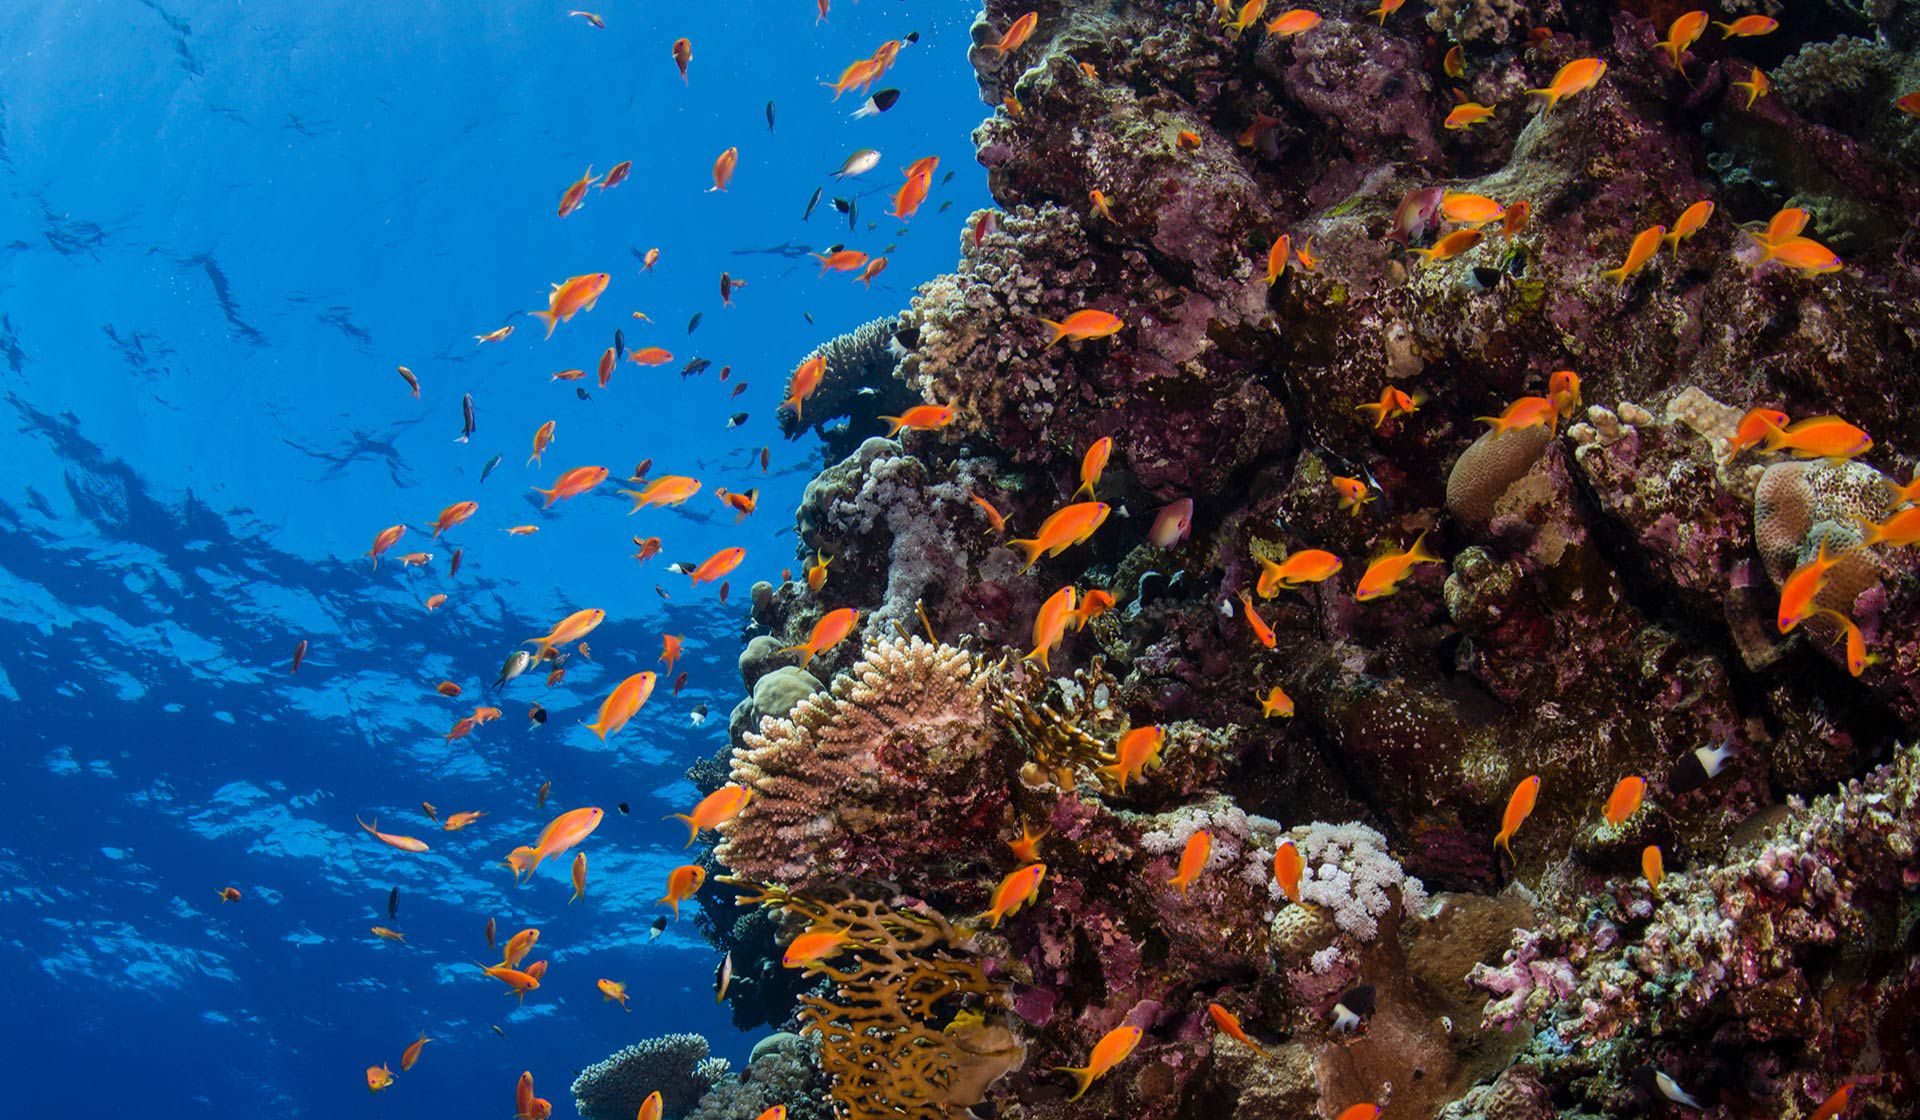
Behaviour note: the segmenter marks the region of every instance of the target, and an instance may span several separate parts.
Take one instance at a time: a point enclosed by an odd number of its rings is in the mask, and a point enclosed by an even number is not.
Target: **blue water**
[[[572,1071],[643,1035],[696,1029],[739,1064],[754,1040],[731,1029],[709,991],[714,958],[686,918],[652,945],[646,931],[685,832],[659,817],[693,803],[683,768],[723,744],[749,585],[796,564],[789,512],[821,457],[816,442],[781,440],[772,411],[790,369],[820,340],[904,304],[914,285],[953,264],[961,219],[986,198],[967,134],[983,114],[964,56],[974,5],[840,1],[817,27],[812,0],[711,4],[601,0],[604,32],[568,16],[565,0],[409,3],[18,0],[0,6],[0,637],[0,875],[0,941],[8,950],[9,1115],[189,1117],[507,1116],[520,1069],[569,1117]],[[588,605],[609,615],[557,688],[531,674],[508,687],[503,718],[450,745],[441,736],[477,703],[513,645]],[[685,508],[628,516],[613,486],[542,512],[530,490],[575,465],[605,464],[619,480],[646,458],[707,485]],[[561,809],[602,805],[586,902],[569,906],[565,859],[517,891],[499,859]],[[655,664],[663,631],[686,634],[687,691],[660,690],[632,726],[604,746],[579,726],[617,680]],[[471,966],[490,915],[503,931],[537,925],[552,971],[523,1009]],[[858,122],[817,83],[911,29],[921,33],[884,82],[906,91],[890,114]],[[877,249],[899,242],[872,291],[801,261],[733,251],[792,243]],[[807,195],[857,147],[881,149],[855,233],[825,204],[802,223]],[[551,282],[593,270],[613,273],[601,304],[543,340],[533,319]],[[621,365],[610,388],[548,381],[553,370],[592,366],[615,330],[676,355],[664,368]],[[934,153],[950,171],[904,236],[881,213],[905,163]],[[743,544],[729,605],[665,568]],[[553,212],[567,183],[632,158],[633,178],[561,221]],[[434,1037],[417,1068],[371,1099],[362,1077],[425,1030]],[[355,827],[356,813],[433,845],[421,856],[384,848]],[[761,487],[761,511],[738,527],[710,491]],[[475,518],[434,543],[422,525],[463,498],[481,503]],[[706,194],[713,157],[730,144],[742,150],[731,192]],[[378,530],[403,521],[413,528],[375,572],[364,555]],[[418,805],[490,814],[461,833],[439,832]],[[543,467],[524,466],[537,424],[559,422]],[[630,984],[634,1014],[600,1001],[598,977]],[[691,81],[683,87],[668,51],[680,34],[694,41]],[[665,554],[637,567],[632,534],[663,536]],[[723,268],[750,282],[724,310],[716,289]],[[476,399],[478,432],[459,444],[462,393]],[[476,347],[473,335],[515,323],[506,343]],[[394,371],[402,363],[423,382],[416,402]],[[545,729],[527,729],[533,699],[553,713]],[[715,366],[684,381],[676,371],[694,355]],[[404,946],[372,937],[374,923],[405,931]],[[436,554],[425,569],[394,562],[413,549]],[[661,264],[643,277],[636,254],[656,245]],[[297,676],[287,666],[301,637],[312,649]],[[432,691],[445,678],[466,688],[456,701]]]

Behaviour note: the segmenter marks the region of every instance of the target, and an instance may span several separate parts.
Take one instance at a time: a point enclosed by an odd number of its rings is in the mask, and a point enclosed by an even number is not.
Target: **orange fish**
[[[1735,434],[1729,442],[1729,456],[1734,455],[1745,449],[1759,444],[1766,436],[1769,430],[1782,428],[1789,423],[1789,415],[1782,411],[1763,408],[1754,408],[1747,412],[1738,423]]]
[[[1862,546],[1883,545],[1891,547],[1903,547],[1920,543],[1920,506],[1913,506],[1901,510],[1889,517],[1887,521],[1877,524],[1865,519],[1859,519],[1859,524],[1865,533]],[[1907,487],[1896,487],[1896,491],[1904,500],[1912,501]]]
[[[619,185],[626,180],[631,171],[633,161],[627,160],[616,164],[596,186],[603,191]]]
[[[1409,251],[1422,258],[1423,264],[1432,264],[1453,259],[1477,245],[1485,237],[1481,230],[1473,228],[1462,228],[1453,231],[1440,238],[1431,248],[1416,248]]]
[[[1019,839],[1007,842],[1009,847],[1017,861],[1022,864],[1038,862],[1040,841],[1051,831],[1047,829],[1035,834],[1030,825],[1022,823],[1022,835]]]
[[[1784,429],[1770,423],[1764,423],[1763,451],[1790,450],[1796,458],[1819,458],[1850,459],[1866,453],[1873,445],[1871,438],[1862,430],[1836,417],[1825,416],[1803,419]]]
[[[628,998],[626,984],[602,978],[596,981],[596,987],[603,995],[603,1001],[610,1001],[619,1003],[623,1010],[630,1013],[631,1009],[627,1006]],[[653,1120],[659,1120],[661,1105],[661,1094],[655,1090],[643,1103],[638,1113],[639,1120],[646,1120],[651,1107]]]
[[[780,406],[794,408],[796,424],[800,421],[802,404],[818,387],[823,377],[825,360],[823,355],[815,355],[802,363],[792,374],[786,398]]]
[[[441,533],[469,519],[477,510],[477,502],[463,501],[454,503],[444,508],[433,523],[429,527],[433,529],[435,539]]]
[[[518,969],[521,962],[530,952],[539,939],[540,932],[536,927],[522,930],[511,936],[503,952],[503,965],[508,968]]]
[[[983,511],[995,533],[1004,534],[1006,528],[1004,515],[988,501],[976,494],[969,494],[973,503]]]
[[[1312,246],[1314,238],[1310,234],[1305,245],[1295,251],[1295,259],[1305,271],[1310,273],[1316,270],[1319,259],[1314,255]]]
[[[1155,725],[1133,729],[1123,734],[1116,743],[1112,763],[1098,768],[1096,772],[1114,780],[1123,794],[1130,777],[1143,777],[1146,769],[1159,767],[1162,763],[1162,752],[1165,738],[1163,730]]]
[[[1460,78],[1464,76],[1465,67],[1463,46],[1454,43],[1442,58],[1442,70],[1445,75],[1452,78]]]
[[[1352,1105],[1341,1112],[1337,1120],[1377,1120],[1380,1110],[1378,1106],[1368,1103]]]
[[[1809,1120],[1832,1120],[1848,1107],[1856,1084],[1848,1081],[1835,1091],[1809,1116]]]
[[[713,186],[708,189],[707,193],[724,192],[728,190],[738,161],[738,147],[729,147],[720,154],[714,162],[712,169]]]
[[[644,563],[648,559],[660,552],[662,545],[659,537],[652,537],[646,538],[632,537],[632,541],[638,550],[633,558],[637,561]]]
[[[1817,613],[1816,599],[1825,588],[1829,572],[1841,557],[1829,555],[1827,538],[1822,537],[1816,557],[1796,567],[1782,584],[1776,620],[1778,631],[1787,633]]]
[[[868,261],[868,255],[862,251],[843,249],[826,254],[809,254],[821,262],[821,276],[830,271],[851,271],[859,269]]]
[[[1810,277],[1839,271],[1843,266],[1841,259],[1829,248],[1817,241],[1802,237],[1791,237],[1769,246],[1762,260],[1775,260],[1800,272],[1803,277]]]
[[[1079,606],[1072,612],[1071,621],[1076,632],[1084,629],[1085,625],[1111,609],[1115,604],[1115,598],[1105,589],[1093,588],[1081,595]]]
[[[1396,12],[1404,5],[1405,0],[1381,0],[1380,7],[1367,13],[1378,18],[1379,22],[1383,27],[1387,16]]]
[[[582,841],[597,828],[604,816],[603,810],[596,808],[580,808],[563,813],[548,824],[542,831],[535,845],[517,847],[508,854],[506,862],[515,872],[516,882],[522,877],[531,877],[545,859],[558,856]]]
[[[1590,90],[1596,86],[1607,70],[1607,62],[1598,58],[1583,58],[1568,63],[1561,68],[1547,87],[1527,90],[1526,94],[1545,98],[1544,112],[1550,113],[1561,99]]]
[[[690,833],[686,846],[691,846],[701,831],[714,829],[737,816],[752,798],[752,791],[738,784],[728,784],[709,794],[699,802],[690,814],[674,814],[670,819],[682,820],[688,824]]]
[[[1263,720],[1277,715],[1285,718],[1292,718],[1295,713],[1294,702],[1280,685],[1273,685],[1266,697],[1260,699]]]
[[[1639,809],[1645,790],[1645,781],[1637,776],[1628,776],[1620,780],[1613,789],[1603,809],[1603,817],[1609,825],[1617,828]]]
[[[736,524],[755,511],[757,506],[758,488],[743,493],[731,492],[723,488],[716,488],[715,493],[716,497],[731,508],[736,511]]]
[[[690,899],[701,889],[706,877],[705,869],[697,865],[682,865],[669,873],[667,891],[656,903],[667,903],[672,906],[676,922],[679,916],[679,904]]]
[[[1301,897],[1300,886],[1304,869],[1304,860],[1291,840],[1283,840],[1277,845],[1273,859],[1273,874],[1283,893],[1290,901],[1298,903]]]
[[[833,100],[837,101],[842,94],[850,89],[863,88],[869,85],[880,75],[881,65],[873,59],[862,59],[849,65],[842,73],[838,81],[822,84],[834,90]]]
[[[1503,236],[1510,238],[1522,230],[1527,224],[1531,214],[1531,203],[1525,200],[1521,200],[1510,205],[1502,222],[1501,232]]]
[[[1284,274],[1290,257],[1290,235],[1283,233],[1272,244],[1267,255],[1266,268],[1266,283],[1270,288]]]
[[[579,180],[572,184],[564,191],[558,207],[558,217],[563,218],[568,216],[583,204],[587,190],[597,178],[590,165],[585,174]]]
[[[897,435],[902,429],[917,430],[935,430],[946,427],[956,418],[956,411],[950,406],[923,404],[908,409],[899,416],[880,416],[881,420],[889,425],[888,438]]]
[[[1057,1071],[1070,1073],[1078,1087],[1068,1100],[1076,1100],[1085,1094],[1093,1082],[1116,1066],[1133,1052],[1143,1034],[1138,1026],[1121,1026],[1107,1033],[1096,1045],[1086,1067],[1056,1067]],[[1386,0],[1393,4],[1397,0]]]
[[[908,178],[894,195],[893,208],[885,213],[905,221],[914,215],[929,193],[931,182],[931,175],[921,175]]]
[[[574,893],[569,900],[569,904],[584,897],[586,890],[586,881],[588,865],[584,851],[576,853],[571,869],[571,880],[574,887]]]
[[[546,495],[547,499],[542,508],[548,508],[556,502],[578,496],[591,490],[607,478],[609,470],[602,466],[588,466],[574,468],[564,473],[556,480],[551,489],[533,488],[534,492]]]
[[[1268,1052],[1252,1040],[1245,1032],[1238,1017],[1218,1003],[1209,1003],[1208,1012],[1214,1023],[1224,1033],[1252,1049],[1264,1057],[1270,1056]]]
[[[827,652],[847,637],[858,623],[860,613],[852,608],[839,608],[824,615],[815,623],[806,642],[802,644],[782,648],[782,652],[803,652],[801,667],[806,668],[813,656]]]
[[[1510,845],[1510,840],[1534,809],[1541,778],[1537,775],[1531,775],[1519,783],[1511,795],[1502,817],[1502,828],[1493,841],[1496,849],[1505,849],[1511,859],[1513,855]]]
[[[1092,501],[1067,505],[1050,516],[1042,523],[1034,538],[1009,540],[1006,545],[1027,553],[1027,561],[1021,571],[1029,570],[1041,555],[1057,556],[1070,546],[1086,541],[1106,520],[1112,509],[1107,503]]]
[[[1037,12],[1030,11],[1015,20],[997,42],[987,45],[987,49],[993,50],[1003,55],[1017,49],[1027,41],[1037,27]]]
[[[549,419],[537,428],[533,438],[532,452],[526,465],[538,465],[545,450],[551,442],[557,422]]]
[[[1664,863],[1661,849],[1656,845],[1648,845],[1643,850],[1641,857],[1641,866],[1643,874],[1652,888],[1657,890],[1664,876]]]
[[[1078,500],[1083,490],[1090,499],[1094,496],[1094,487],[1101,475],[1109,459],[1113,445],[1112,437],[1101,437],[1093,443],[1084,454],[1080,469],[1080,485],[1071,497]]]
[[[1287,38],[1303,33],[1316,27],[1322,22],[1322,17],[1316,13],[1309,10],[1296,8],[1283,13],[1266,24],[1267,33],[1282,38]]]
[[[417,552],[412,552],[403,555],[399,560],[403,565],[408,567],[424,565],[430,563],[433,558],[433,553]]]
[[[1247,0],[1241,6],[1237,15],[1233,14],[1228,4],[1222,4],[1222,18],[1229,20],[1226,28],[1230,34],[1236,37],[1259,20],[1264,11],[1268,0]]]
[[[520,525],[501,530],[512,535],[516,535],[523,536],[535,534],[539,531],[539,527],[534,525]]]
[[[618,348],[610,345],[602,353],[598,361],[596,374],[598,385],[602,388],[608,387],[613,373],[620,357]]]
[[[1454,106],[1443,121],[1443,127],[1450,130],[1464,130],[1488,120],[1493,116],[1494,109],[1488,106],[1469,101]]]
[[[692,57],[691,44],[688,38],[683,37],[675,40],[671,48],[671,53],[684,84],[688,84],[688,65]]]
[[[664,364],[672,360],[673,356],[672,352],[660,347],[647,347],[641,349],[630,351],[628,355],[628,359],[641,366],[654,366]]]
[[[1050,671],[1049,657],[1052,649],[1059,644],[1074,613],[1077,591],[1071,584],[1058,590],[1042,604],[1036,615],[1032,630],[1034,649],[1023,660],[1038,660],[1045,671]]]
[[[1477,226],[1500,219],[1505,213],[1505,207],[1496,200],[1486,196],[1462,192],[1447,191],[1442,194],[1439,213],[1448,221]]]
[[[1294,552],[1278,564],[1261,559],[1262,573],[1256,584],[1256,592],[1263,598],[1271,598],[1280,591],[1290,589],[1301,584],[1322,582],[1341,570],[1343,562],[1331,552],[1315,549],[1305,549]]]
[[[610,274],[596,273],[572,277],[562,283],[554,284],[549,295],[549,308],[527,313],[547,323],[546,337],[550,338],[558,323],[569,321],[579,312],[592,310],[609,283]]]
[[[821,590],[826,580],[831,559],[825,557],[816,550],[816,555],[814,560],[805,567],[805,581],[810,592],[816,594]]]
[[[888,266],[888,257],[883,256],[870,259],[864,271],[857,277],[866,287],[870,288],[872,281]]]
[[[511,324],[487,333],[475,336],[476,344],[482,344],[503,341],[512,334],[515,328]]]
[[[1422,563],[1446,563],[1443,559],[1427,551],[1424,543],[1427,534],[1423,531],[1405,552],[1390,552],[1372,561],[1362,576],[1355,593],[1356,601],[1364,602],[1393,594],[1416,565]]]
[[[698,566],[690,575],[693,586],[721,579],[737,567],[744,559],[745,549],[738,546],[719,550]]]
[[[1893,102],[1897,109],[1910,116],[1920,117],[1920,90],[1902,95]]]
[[[483,811],[465,811],[449,814],[442,824],[443,831],[453,832],[462,830],[487,814]]]
[[[1625,260],[1619,267],[1603,271],[1601,276],[1615,280],[1617,286],[1625,285],[1626,280],[1643,268],[1657,253],[1667,233],[1666,226],[1656,225],[1645,229],[1636,235],[1630,246]]]
[[[1675,19],[1670,26],[1666,39],[1656,43],[1655,47],[1666,51],[1676,69],[1683,69],[1682,56],[1686,49],[1699,39],[1709,21],[1708,13],[1700,10],[1685,12]]]
[[[1754,37],[1768,34],[1780,27],[1777,20],[1761,15],[1747,15],[1728,23],[1714,20],[1713,26],[1721,30],[1723,39],[1735,37]]]
[[[235,887],[227,886],[229,887],[220,888],[217,892],[223,903],[240,901],[243,896],[241,892]]]
[[[1846,663],[1849,673],[1857,678],[1867,667],[1880,661],[1880,656],[1867,653],[1863,634],[1853,619],[1836,611],[1823,610],[1819,612],[1834,621],[1840,628],[1846,655]]]
[[[408,1046],[403,1052],[401,1059],[402,1071],[409,1071],[417,1061],[425,1043],[431,1040],[423,1031],[417,1040]]]
[[[380,1066],[369,1066],[366,1071],[366,1083],[369,1091],[375,1093],[385,1090],[392,1085],[394,1078],[388,1066],[384,1063]]]
[[[1121,319],[1107,312],[1094,309],[1085,309],[1074,312],[1059,322],[1043,318],[1039,320],[1052,332],[1047,345],[1048,349],[1063,339],[1081,341],[1107,337],[1116,334],[1126,326]]]
[[[586,725],[603,743],[608,735],[617,733],[637,714],[650,697],[656,682],[656,674],[650,671],[643,671],[627,677],[604,699],[594,723]]]
[[[1035,899],[1046,874],[1046,864],[1032,863],[1006,875],[993,893],[989,910],[979,916],[983,919],[990,919],[990,928],[997,929],[1001,920],[1018,912],[1022,907]]]
[[[362,821],[356,816],[356,820],[362,828],[381,842],[396,849],[412,853],[426,852],[429,846],[419,839],[403,835],[382,833],[377,830],[377,816],[373,824]]]
[[[437,593],[430,596],[424,601],[423,605],[429,612],[433,612],[447,601],[448,597],[445,593]]]
[[[1549,378],[1547,397],[1553,403],[1556,413],[1556,418],[1569,415],[1581,404],[1581,379],[1574,370],[1560,370],[1552,373]]]
[[[1276,645],[1276,638],[1273,630],[1257,612],[1254,608],[1251,595],[1243,589],[1237,594],[1243,606],[1244,614],[1258,641],[1266,648],[1273,649]]]
[[[1537,426],[1553,426],[1557,420],[1560,412],[1554,401],[1546,397],[1529,396],[1516,399],[1498,416],[1481,416],[1474,419],[1490,424],[1490,435],[1500,435],[1510,431],[1521,430]]]
[[[516,1094],[516,1109],[515,1120],[548,1120],[551,1114],[551,1103],[534,1095],[532,1072],[528,1071],[522,1074],[517,1085]]]
[[[1201,145],[1201,138],[1195,133],[1185,130],[1181,130],[1176,133],[1176,146],[1184,150],[1197,150]]]
[[[376,936],[384,940],[404,943],[405,935],[398,931],[382,926],[374,926],[369,929]]]
[[[1183,851],[1176,874],[1169,880],[1169,884],[1177,887],[1183,896],[1205,870],[1210,860],[1212,843],[1211,835],[1208,830],[1202,829],[1192,833]]]
[[[1333,476],[1329,482],[1339,497],[1338,508],[1350,511],[1353,516],[1358,516],[1363,506],[1374,499],[1374,495],[1366,483],[1360,479],[1343,476]]]
[[[659,660],[666,664],[666,673],[671,675],[683,648],[683,636],[668,634],[663,634],[663,649]]]
[[[816,927],[795,937],[788,945],[782,955],[782,967],[803,968],[816,964],[833,956],[850,940],[847,930]]]
[[[1748,96],[1743,108],[1750,110],[1756,101],[1770,92],[1771,84],[1762,70],[1757,66],[1752,68],[1749,80],[1730,83],[1733,88],[1745,90]]]
[[[407,529],[406,525],[394,525],[383,530],[377,535],[372,547],[366,554],[373,558],[373,567],[377,570],[378,563],[380,556],[394,545],[403,536]]]
[[[635,500],[629,514],[652,505],[677,506],[699,492],[702,485],[698,480],[686,476],[666,475],[646,484],[643,490],[637,491],[623,489],[619,492]]]

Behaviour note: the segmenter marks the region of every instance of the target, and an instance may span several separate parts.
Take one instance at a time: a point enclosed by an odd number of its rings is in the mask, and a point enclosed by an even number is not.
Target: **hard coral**
[[[582,1070],[571,1085],[577,1111],[586,1120],[626,1120],[636,1114],[649,1093],[661,1092],[666,1116],[684,1115],[728,1070],[727,1062],[708,1060],[709,1042],[699,1034],[676,1033],[637,1042]]]
[[[908,865],[923,869],[933,861],[973,862],[985,848],[978,835],[1000,819],[1015,766],[1011,746],[993,734],[987,683],[973,654],[914,638],[876,642],[851,670],[836,677],[829,690],[799,702],[786,719],[767,719],[734,755],[733,778],[755,795],[737,817],[722,825],[717,857],[739,876],[797,886],[853,877],[893,879]]]

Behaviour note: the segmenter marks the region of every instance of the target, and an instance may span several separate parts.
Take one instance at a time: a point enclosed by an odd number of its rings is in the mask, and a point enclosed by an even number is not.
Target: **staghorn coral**
[[[752,789],[754,797],[735,819],[723,825],[716,856],[741,876],[794,886],[849,876],[888,879],[917,860],[973,860],[980,846],[973,835],[1001,816],[1015,764],[1010,746],[991,733],[988,685],[973,654],[913,637],[871,644],[851,670],[835,678],[830,689],[802,700],[785,719],[767,719],[733,756],[733,780]]]
[[[708,1041],[699,1034],[676,1033],[637,1042],[580,1071],[572,1085],[576,1109],[585,1120],[626,1120],[636,1114],[648,1094],[660,1091],[667,1116],[684,1115],[715,1083],[731,1072],[726,1060],[708,1058]]]
[[[829,1074],[836,1113],[847,1120],[887,1117],[934,1120],[979,1103],[992,1083],[1023,1064],[1026,1048],[1001,1020],[1007,1007],[1006,993],[969,957],[966,935],[936,912],[864,897],[847,888],[804,894],[769,885],[740,898],[740,903],[784,910],[816,929],[845,930],[846,947],[813,967],[835,984],[831,995],[802,998],[803,1033],[819,1039],[821,1067]]]

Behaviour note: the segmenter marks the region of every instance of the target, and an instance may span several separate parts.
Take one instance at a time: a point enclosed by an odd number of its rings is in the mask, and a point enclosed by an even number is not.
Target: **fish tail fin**
[[[1679,253],[1680,235],[1678,231],[1674,230],[1663,236],[1662,240],[1668,243],[1671,247],[1674,255],[1677,257]]]
[[[1055,1067],[1056,1071],[1068,1073],[1074,1080],[1076,1084],[1076,1090],[1068,1100],[1077,1100],[1086,1093],[1094,1080],[1094,1076],[1090,1067]]]
[[[1087,480],[1083,480],[1070,498],[1070,501],[1077,501],[1084,492],[1090,500],[1095,496],[1092,482]]]
[[[505,862],[515,873],[516,883],[523,877],[531,877],[544,857],[536,847],[521,846],[513,849],[508,855]]]
[[[699,827],[690,815],[684,814],[672,814],[668,819],[677,819],[686,823],[690,830],[689,839],[684,847],[689,847],[697,839]]]
[[[1425,562],[1444,563],[1443,558],[1433,553],[1426,545],[1427,531],[1422,531],[1416,539],[1408,552],[1409,559],[1415,562]]]
[[[1561,94],[1552,88],[1543,88],[1541,89],[1531,89],[1524,91],[1527,96],[1539,96],[1545,99],[1544,113],[1550,113],[1556,106]]]
[[[546,337],[550,338],[557,324],[558,316],[556,312],[545,310],[537,310],[527,313],[534,317],[540,319],[546,324]]]
[[[1026,554],[1026,562],[1022,569],[1023,572],[1032,568],[1045,549],[1037,539],[1014,539],[1006,542],[1007,546],[1018,549]]]
[[[882,416],[877,418],[889,425],[888,438],[895,437],[905,425],[904,419],[896,416]]]
[[[1712,21],[1712,26],[1718,29],[1722,32],[1723,38],[1731,37],[1733,30],[1733,26],[1730,22]]]
[[[810,645],[801,644],[781,648],[780,652],[784,653],[797,651],[803,653],[800,668],[806,669],[814,652]]]
[[[1112,764],[1096,768],[1096,774],[1109,776],[1113,779],[1119,788],[1119,792],[1124,793],[1126,788],[1127,772],[1124,766],[1119,761]]]
[[[607,730],[605,726],[601,720],[597,718],[593,723],[583,724],[586,728],[596,734],[600,741],[604,743],[606,738]]]
[[[1049,349],[1056,344],[1065,336],[1066,330],[1063,323],[1042,318],[1040,322],[1051,331],[1052,335],[1045,348]]]
[[[1868,547],[1879,543],[1886,539],[1881,526],[1866,517],[1856,515],[1855,519],[1863,534],[1859,547]]]
[[[1510,833],[1503,829],[1501,832],[1497,833],[1493,843],[1496,850],[1504,850],[1510,859],[1514,859],[1509,843]]]
[[[1374,427],[1378,428],[1384,424],[1386,417],[1386,406],[1379,404],[1367,404],[1355,407],[1357,411],[1367,414],[1372,418]],[[1425,252],[1425,250],[1413,250],[1417,252]]]
[[[1627,278],[1627,271],[1624,264],[1617,268],[1605,270],[1601,273],[1602,278],[1615,280],[1616,286],[1623,286]]]
[[[1779,450],[1788,438],[1786,431],[1769,420],[1762,418],[1761,422],[1764,432],[1762,444],[1764,450],[1769,452]]]
[[[1503,418],[1496,416],[1478,416],[1474,418],[1476,422],[1483,422],[1490,425],[1489,435],[1498,435],[1504,433],[1507,429],[1507,423]]]

